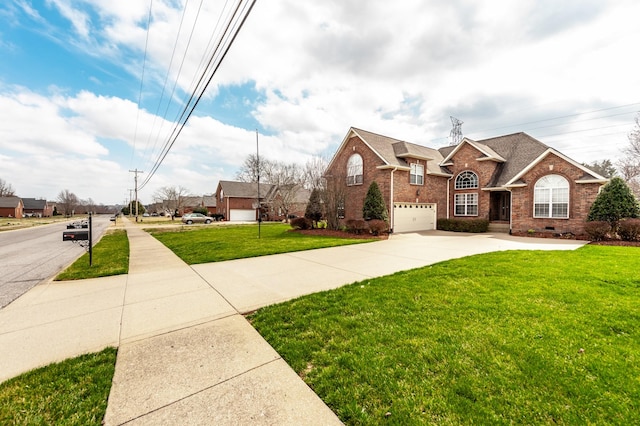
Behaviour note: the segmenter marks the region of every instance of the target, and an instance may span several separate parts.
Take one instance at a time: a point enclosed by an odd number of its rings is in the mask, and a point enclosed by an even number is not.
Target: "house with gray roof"
[[[19,197],[12,196],[10,197],[0,197],[0,217],[21,218],[23,217],[23,211],[24,205],[22,199]]]
[[[53,212],[53,206],[44,199],[28,198],[22,198],[24,205],[24,215],[28,217],[48,217],[52,216]]]
[[[234,181],[219,181],[216,191],[216,214],[223,215],[224,220],[233,221],[258,221],[258,207],[264,204],[267,195],[272,189],[273,185]]]
[[[362,219],[362,206],[369,186],[374,180],[381,189],[389,212],[390,228],[395,232],[410,232],[435,229],[439,218],[476,219],[488,219],[493,229],[525,234],[528,230],[581,234],[590,208],[600,189],[609,180],[523,132],[476,141],[465,137],[459,144],[435,149],[355,128],[350,128],[327,168],[325,178],[344,182],[345,186],[340,215],[343,219]]]

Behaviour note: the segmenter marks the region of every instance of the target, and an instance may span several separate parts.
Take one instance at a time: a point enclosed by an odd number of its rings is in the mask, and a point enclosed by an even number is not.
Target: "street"
[[[0,309],[6,306],[39,283],[48,279],[60,272],[86,251],[76,243],[62,241],[62,234],[66,229],[67,224],[84,218],[77,217],[67,222],[63,222],[12,231],[0,232]],[[93,245],[111,224],[108,215],[93,216]]]

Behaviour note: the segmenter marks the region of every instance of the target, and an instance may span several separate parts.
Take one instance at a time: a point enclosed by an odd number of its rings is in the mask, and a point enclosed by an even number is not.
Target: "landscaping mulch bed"
[[[373,239],[384,240],[388,239],[388,233],[380,234],[382,235],[375,236],[369,233],[357,234],[338,230],[318,229],[302,230],[297,229],[290,231],[306,235],[321,236],[341,238],[360,239]]]
[[[623,246],[636,247],[640,247],[640,241],[632,241],[612,240],[607,240],[603,241],[594,241],[589,243],[593,245],[615,246]]]

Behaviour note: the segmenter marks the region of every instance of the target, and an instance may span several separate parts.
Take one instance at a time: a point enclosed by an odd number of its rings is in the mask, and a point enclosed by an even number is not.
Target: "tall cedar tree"
[[[323,218],[322,210],[321,195],[318,189],[314,188],[311,193],[305,212],[305,217],[315,222],[317,222]]]
[[[374,180],[369,187],[366,195],[363,207],[363,218],[366,220],[372,220],[376,219],[388,222],[388,215],[386,206],[381,192],[376,182]]]
[[[619,177],[614,177],[608,184],[604,186],[592,205],[588,216],[587,221],[607,221],[616,230],[619,220],[625,218],[637,218],[640,214],[640,207],[637,200],[624,180]]]

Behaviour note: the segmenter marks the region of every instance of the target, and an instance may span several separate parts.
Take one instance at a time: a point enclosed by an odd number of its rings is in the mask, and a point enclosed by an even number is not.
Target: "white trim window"
[[[363,183],[363,162],[362,158],[359,154],[355,153],[349,157],[347,165],[347,185],[359,185]]]
[[[474,172],[468,171],[464,171],[459,174],[456,179],[455,184],[455,189],[471,189],[478,188],[478,176]]]
[[[478,216],[478,193],[463,193],[461,194],[455,194],[455,216]]]
[[[537,181],[534,188],[534,218],[563,218],[565,219],[569,217],[569,183],[564,177],[557,175],[546,175]]]
[[[419,185],[424,185],[424,166],[413,162],[410,166],[410,184]]]

